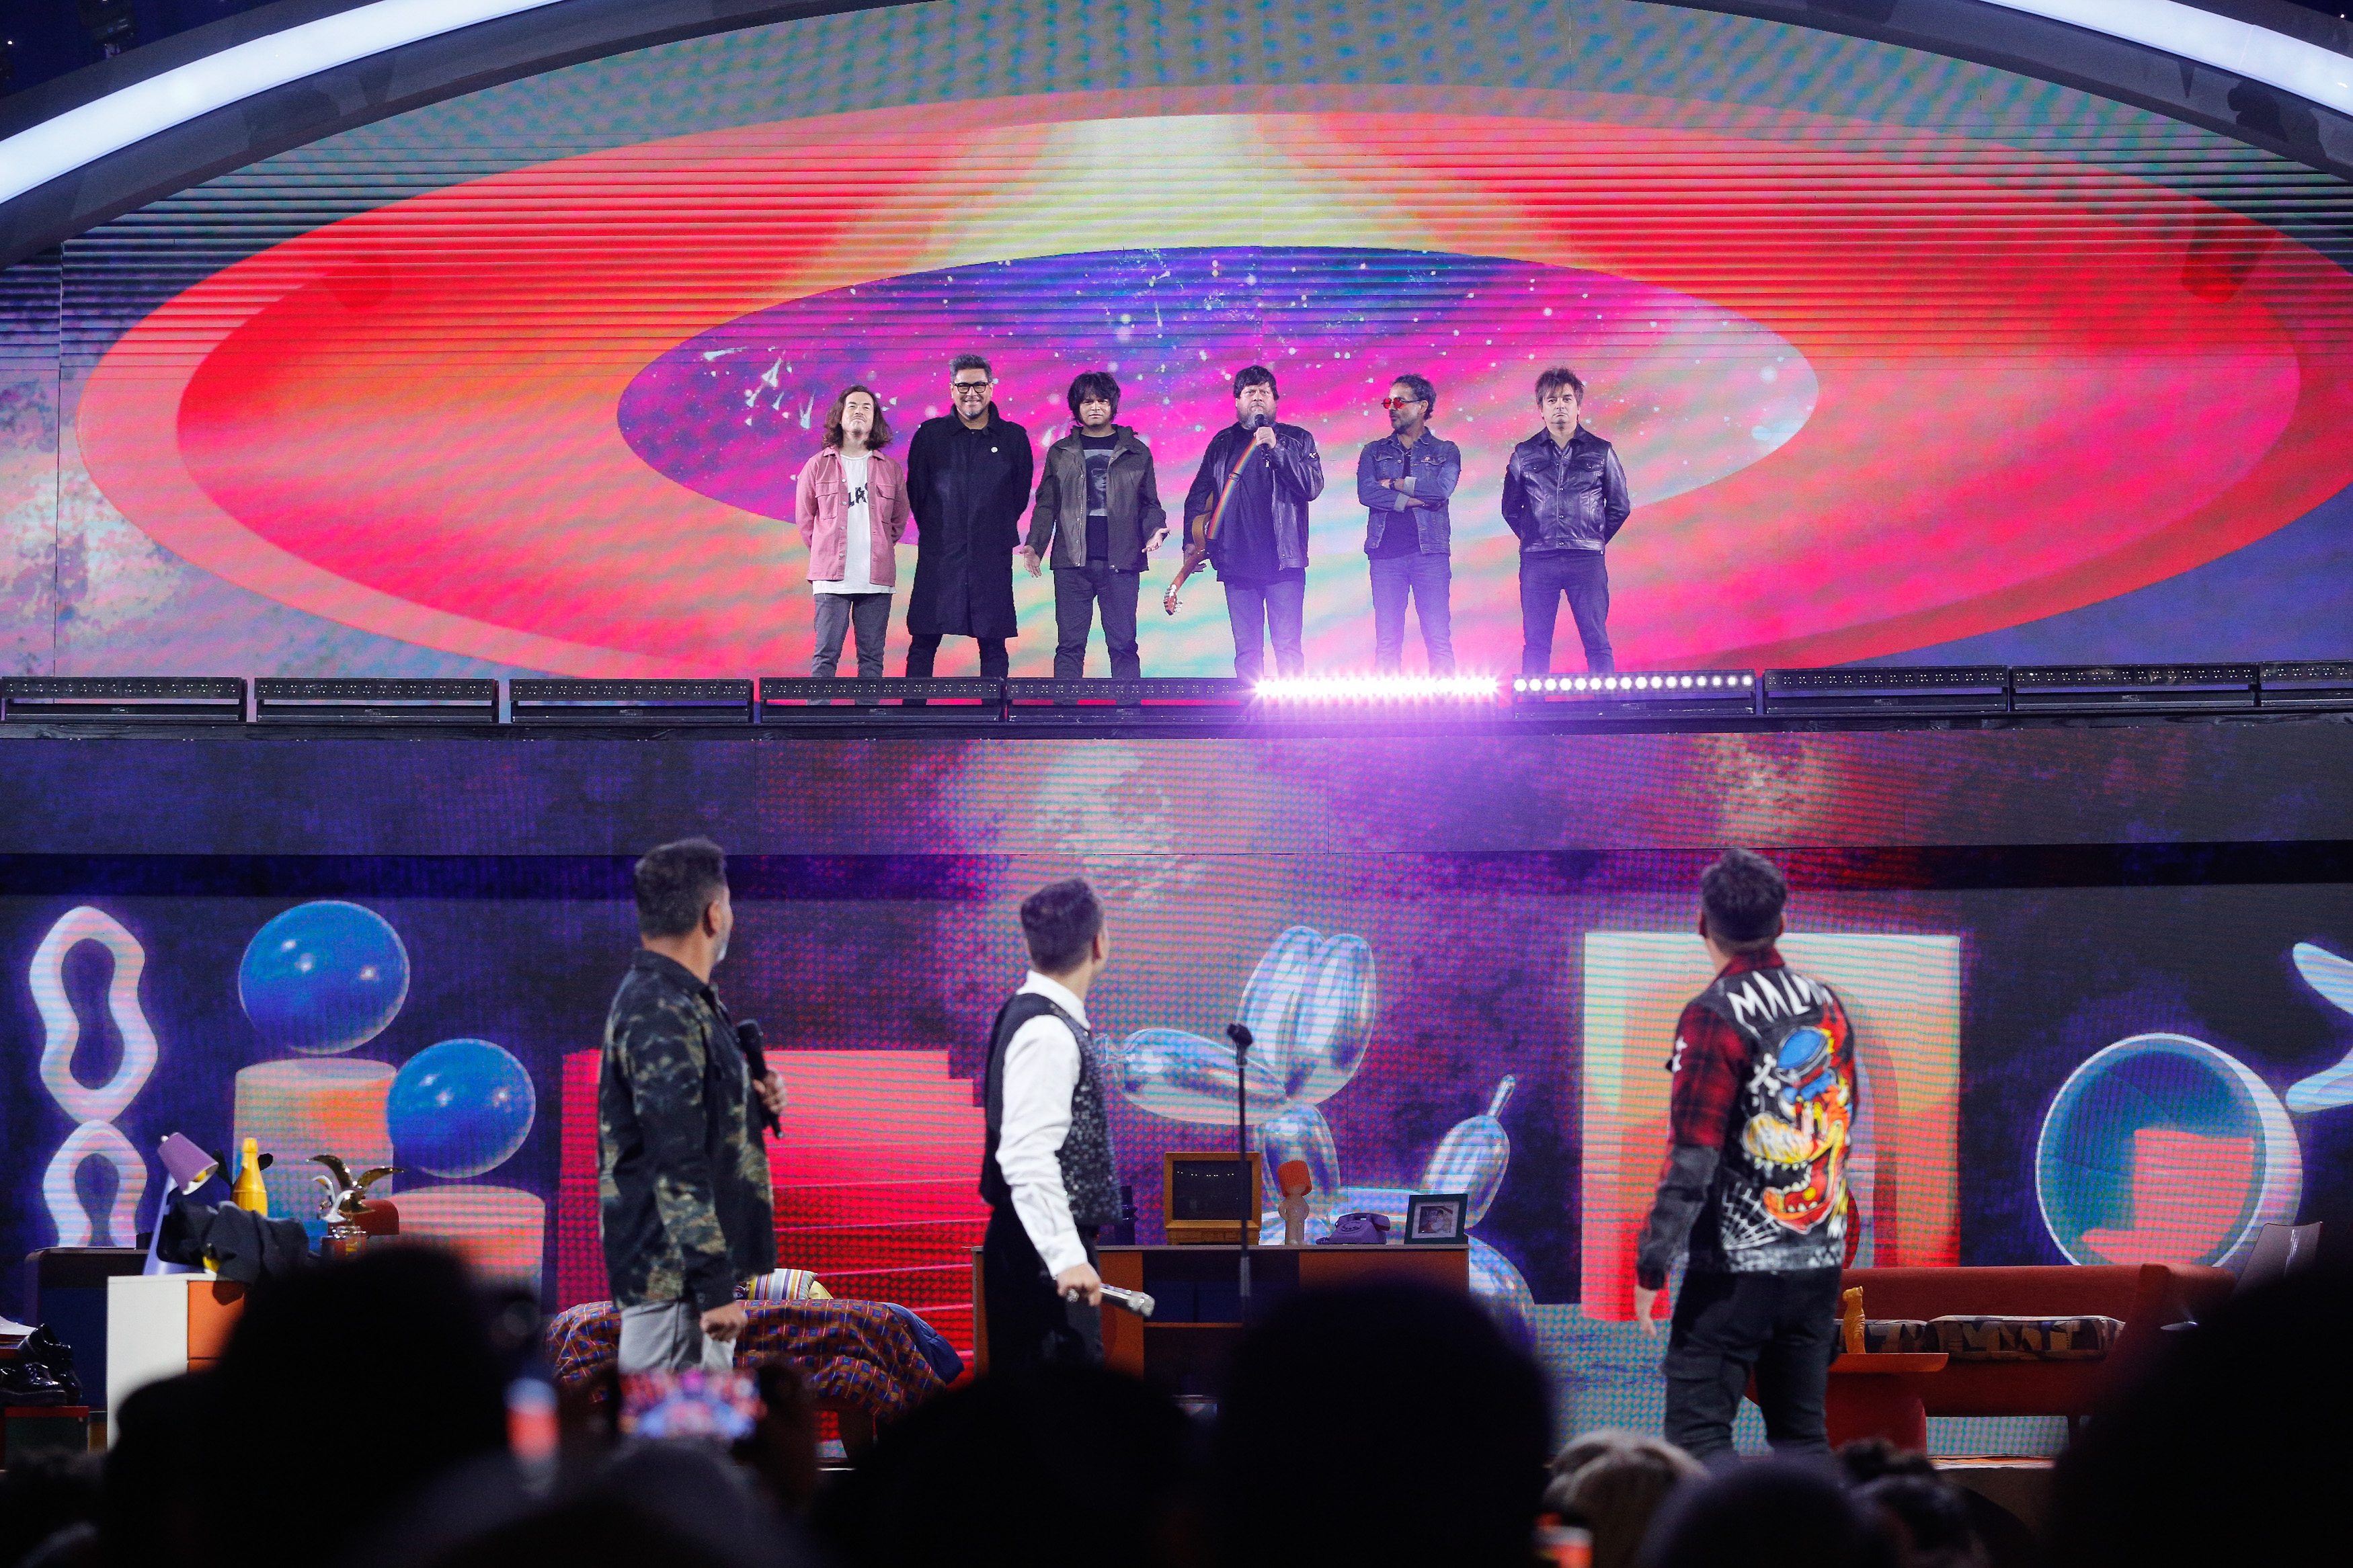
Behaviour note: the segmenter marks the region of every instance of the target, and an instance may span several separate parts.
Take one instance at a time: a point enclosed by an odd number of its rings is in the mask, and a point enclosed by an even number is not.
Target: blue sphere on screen
[[[314,901],[283,911],[267,922],[248,942],[238,970],[238,994],[246,1014],[269,1046],[303,1054],[330,1055],[348,1050],[375,1037],[392,1022],[405,1002],[410,982],[409,956],[394,927],[373,910],[343,901]]]
[[[2227,1266],[2244,1257],[2263,1225],[2293,1218],[2301,1195],[2302,1161],[2295,1130],[2282,1102],[2244,1064],[2205,1042],[2176,1034],[2150,1033],[2118,1041],[2091,1057],[2066,1079],[2046,1114],[2036,1152],[2036,1193],[2049,1235],[2077,1265],[2168,1263]]]
[[[491,1042],[470,1037],[442,1041],[416,1055],[398,1071],[386,1100],[386,1115],[398,1164],[444,1178],[471,1177],[488,1171],[512,1156],[530,1131],[535,1115],[535,1092],[528,1071],[513,1055]]]

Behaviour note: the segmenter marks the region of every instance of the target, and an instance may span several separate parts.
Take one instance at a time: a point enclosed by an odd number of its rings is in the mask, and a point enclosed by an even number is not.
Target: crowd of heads
[[[0,1479],[0,1568],[234,1568],[298,1563],[322,1568],[1009,1568],[1064,1558],[1155,1568],[1535,1568],[1540,1542],[1583,1531],[1595,1568],[2090,1568],[2167,1561],[2305,1561],[2333,1514],[2333,1484],[2353,1457],[2353,1375],[2330,1347],[2353,1302],[2353,1279],[2329,1264],[2242,1295],[2184,1334],[2088,1423],[2060,1465],[2053,1514],[2042,1536],[1925,1458],[1876,1441],[1848,1445],[1831,1464],[1753,1459],[1708,1470],[1651,1435],[1595,1430],[1556,1449],[1548,1434],[1555,1393],[1525,1345],[1468,1298],[1398,1285],[1296,1295],[1279,1303],[1240,1342],[1208,1418],[1152,1386],[1100,1368],[1065,1367],[976,1381],[921,1404],[844,1469],[819,1470],[818,1415],[789,1367],[760,1367],[761,1425],[732,1447],[619,1437],[607,1388],[567,1393],[559,1456],[536,1472],[511,1451],[506,1400],[516,1380],[541,1374],[536,1300],[475,1281],[448,1254],[401,1246],[259,1286],[217,1364],[142,1387],[116,1409],[110,1453],[12,1462]]]

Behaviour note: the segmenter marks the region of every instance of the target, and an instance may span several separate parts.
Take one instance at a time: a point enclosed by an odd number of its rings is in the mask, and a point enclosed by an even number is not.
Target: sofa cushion
[[[1926,1321],[1912,1319],[1867,1319],[1864,1323],[1864,1346],[1866,1353],[1916,1353],[1934,1348],[1927,1343],[1928,1325]]]
[[[1944,1352],[1956,1361],[2088,1361],[2103,1359],[2114,1348],[2124,1324],[2113,1317],[2088,1315],[2052,1317],[1995,1315],[1948,1315],[1928,1321],[1926,1349]]]

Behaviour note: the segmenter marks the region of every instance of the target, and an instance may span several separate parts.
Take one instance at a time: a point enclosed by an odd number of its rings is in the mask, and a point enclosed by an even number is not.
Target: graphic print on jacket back
[[[1843,1262],[1851,1130],[1859,1110],[1852,1032],[1845,1009],[1830,988],[1778,964],[1725,973],[1692,1006],[1722,1021],[1746,1049],[1728,1110],[1725,1136],[1706,1206],[1690,1239],[1693,1267],[1735,1272],[1772,1271],[1838,1266]]]

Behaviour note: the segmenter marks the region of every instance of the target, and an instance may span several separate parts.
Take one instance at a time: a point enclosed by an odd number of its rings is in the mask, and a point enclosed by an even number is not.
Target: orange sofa
[[[1915,1384],[1926,1415],[1947,1416],[2064,1415],[2072,1420],[2091,1411],[2111,1386],[2149,1362],[2164,1342],[2164,1325],[2207,1313],[2230,1295],[2237,1280],[2227,1269],[2191,1266],[2147,1264],[2121,1266],[1915,1267],[1849,1268],[1843,1273],[1843,1288],[1862,1288],[1864,1316],[1875,1320],[1928,1320],[1951,1315],[2063,1317],[2105,1315],[2125,1324],[2111,1354],[2099,1361],[1952,1361],[1939,1373],[1920,1377]]]

